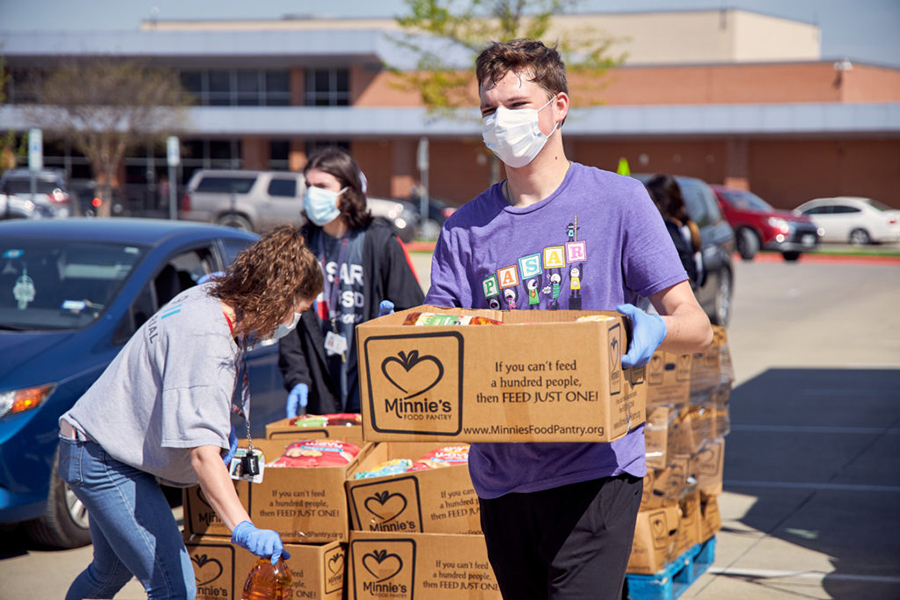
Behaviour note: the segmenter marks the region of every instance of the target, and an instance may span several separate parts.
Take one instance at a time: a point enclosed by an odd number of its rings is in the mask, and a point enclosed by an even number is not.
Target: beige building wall
[[[819,28],[815,25],[744,11],[728,11],[726,27],[730,34],[731,52],[731,60],[736,62],[759,61],[818,60],[821,56],[821,34]]]
[[[820,31],[816,25],[734,9],[667,12],[603,13],[560,15],[554,17],[546,41],[551,42],[565,35],[578,38],[607,36],[616,40],[611,49],[613,55],[626,54],[627,65],[656,64],[815,60],[821,56]],[[143,21],[141,30],[372,30],[397,31],[401,29],[394,19],[318,19],[298,17],[275,20],[191,21]]]

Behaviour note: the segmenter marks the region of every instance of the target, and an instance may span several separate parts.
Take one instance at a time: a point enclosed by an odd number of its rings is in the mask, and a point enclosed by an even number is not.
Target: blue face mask
[[[311,222],[320,227],[325,225],[335,219],[340,215],[340,211],[337,205],[339,196],[349,188],[345,187],[338,192],[335,192],[317,187],[311,186],[306,188],[303,201],[304,209],[307,217]]]
[[[302,314],[294,312],[294,317],[292,322],[289,326],[279,323],[271,339],[272,341],[276,341],[284,337],[294,330]]]

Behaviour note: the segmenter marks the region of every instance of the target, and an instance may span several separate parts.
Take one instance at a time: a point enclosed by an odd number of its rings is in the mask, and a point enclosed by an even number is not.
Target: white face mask
[[[303,203],[305,212],[307,217],[311,222],[320,227],[323,226],[337,218],[340,214],[340,210],[337,205],[337,201],[339,196],[349,188],[345,187],[338,192],[334,192],[326,189],[313,186],[306,187]]]
[[[301,317],[301,314],[295,312],[294,317],[292,323],[288,326],[280,322],[271,338],[272,341],[276,341],[284,337],[294,330]]]
[[[540,131],[538,113],[552,103],[552,99],[539,109],[519,109],[513,110],[500,106],[491,114],[483,117],[483,140],[487,147],[491,150],[507,165],[514,168],[519,168],[529,164],[540,152],[553,132],[558,128],[558,123],[548,136]]]

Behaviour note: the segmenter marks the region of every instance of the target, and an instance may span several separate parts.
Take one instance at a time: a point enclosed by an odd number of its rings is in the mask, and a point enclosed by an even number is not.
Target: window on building
[[[349,69],[310,69],[306,71],[306,91],[305,106],[346,106],[350,104],[349,81]]]
[[[201,69],[199,70],[184,70],[180,72],[181,83],[185,90],[195,98],[195,104],[202,106],[290,106],[290,74],[288,70],[230,69]]]
[[[289,169],[290,150],[290,142],[285,140],[272,140],[269,144],[269,168],[272,170],[285,170]]]

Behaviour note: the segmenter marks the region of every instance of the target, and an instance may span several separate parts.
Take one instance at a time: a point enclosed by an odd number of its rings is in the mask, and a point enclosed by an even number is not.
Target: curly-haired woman
[[[388,299],[399,311],[422,304],[424,295],[401,243],[388,225],[372,217],[367,207],[364,179],[356,162],[348,153],[330,146],[311,156],[304,170],[307,187],[304,199],[304,212],[308,221],[304,232],[325,273],[324,291],[313,309],[304,313],[294,333],[281,340],[279,364],[289,396],[287,402],[287,415],[292,418],[306,405],[310,413],[360,412],[356,346],[353,339],[355,325],[379,316],[380,303]]]
[[[75,580],[65,598],[111,598],[135,575],[151,599],[195,598],[196,585],[192,566],[180,532],[157,480],[177,486],[200,485],[211,506],[232,533],[232,542],[260,556],[271,556],[273,562],[286,553],[277,532],[257,529],[239,500],[224,461],[237,445],[230,423],[232,402],[247,345],[287,334],[323,288],[323,278],[316,260],[297,227],[284,226],[274,230],[240,253],[223,276],[184,291],[156,313],[135,334],[91,388],[60,418],[59,474],[88,509],[94,553],[92,563]]]

